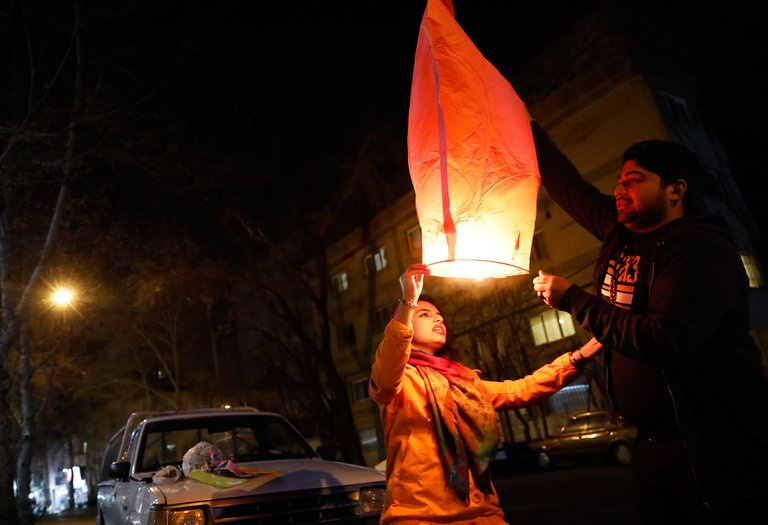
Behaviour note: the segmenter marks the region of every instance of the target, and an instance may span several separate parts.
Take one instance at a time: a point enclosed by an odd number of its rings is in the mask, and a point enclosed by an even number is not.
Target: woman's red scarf
[[[447,481],[461,499],[467,502],[469,494],[469,472],[470,467],[479,488],[487,493],[491,492],[491,483],[489,465],[496,452],[500,435],[496,412],[486,397],[487,391],[475,372],[457,362],[415,350],[410,355],[408,363],[414,366],[425,381],[430,409],[432,413],[443,466]]]

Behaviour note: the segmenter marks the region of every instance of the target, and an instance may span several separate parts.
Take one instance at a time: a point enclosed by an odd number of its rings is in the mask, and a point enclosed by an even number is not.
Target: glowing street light
[[[74,299],[75,295],[71,289],[67,288],[58,288],[53,291],[51,295],[51,300],[56,306],[61,307],[66,307],[71,305]]]

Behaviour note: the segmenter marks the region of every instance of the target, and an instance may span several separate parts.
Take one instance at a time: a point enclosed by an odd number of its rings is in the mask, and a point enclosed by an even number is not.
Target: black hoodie
[[[536,123],[532,124],[541,178],[549,195],[578,223],[603,243],[595,266],[594,295],[574,285],[567,290],[558,305],[604,345],[608,388],[617,410],[628,420],[648,429],[672,427],[681,432],[693,466],[706,492],[715,491],[718,483],[748,483],[744,479],[759,477],[764,485],[768,466],[768,436],[765,419],[768,414],[768,382],[761,354],[749,332],[748,279],[736,247],[722,218],[693,213],[646,234],[636,234],[618,223],[615,200],[583,180],[577,170]],[[617,291],[605,274],[619,275]],[[736,455],[750,459],[746,462],[734,460]]]

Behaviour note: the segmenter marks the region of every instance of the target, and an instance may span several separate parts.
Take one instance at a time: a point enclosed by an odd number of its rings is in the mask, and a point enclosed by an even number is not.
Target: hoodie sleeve
[[[547,192],[558,205],[579,224],[594,236],[602,241],[616,224],[617,216],[614,197],[602,193],[595,187],[583,180],[578,170],[556,145],[536,121],[532,121],[531,125],[535,143],[541,181]]]

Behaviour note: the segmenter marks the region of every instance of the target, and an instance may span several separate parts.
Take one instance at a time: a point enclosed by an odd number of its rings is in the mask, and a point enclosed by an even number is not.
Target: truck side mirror
[[[109,469],[110,478],[111,477],[120,481],[127,481],[129,478],[130,462],[111,462]]]

